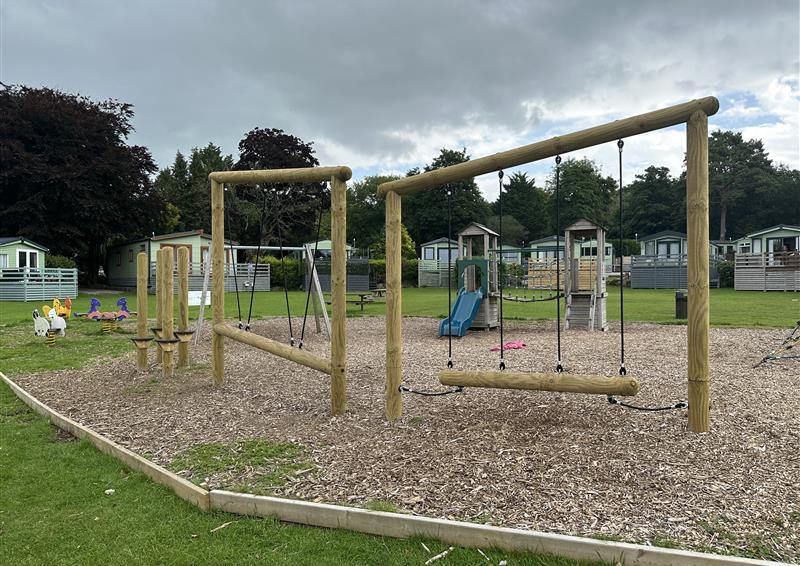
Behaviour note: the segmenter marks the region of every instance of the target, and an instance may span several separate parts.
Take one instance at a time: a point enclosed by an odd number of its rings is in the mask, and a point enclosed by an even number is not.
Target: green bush
[[[72,269],[76,268],[76,263],[74,259],[65,256],[57,255],[53,255],[47,254],[45,258],[45,267],[49,268],[53,268]]]
[[[735,276],[734,261],[719,260],[716,265],[719,276],[719,287],[734,287],[734,274]]]
[[[640,255],[641,253],[641,245],[637,240],[631,239],[625,239],[621,241],[618,239],[612,239],[608,241],[613,245],[613,252],[615,257],[625,256]]]
[[[273,256],[264,256],[259,259],[259,264],[270,264],[271,287],[275,288],[284,286],[284,273],[286,277],[286,287],[290,290],[297,290],[303,288],[305,275],[302,261],[292,258],[286,257],[282,260]]]

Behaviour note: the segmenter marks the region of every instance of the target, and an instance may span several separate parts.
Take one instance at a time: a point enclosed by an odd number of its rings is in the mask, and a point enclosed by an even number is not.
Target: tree
[[[685,184],[670,175],[670,170],[666,167],[649,166],[643,174],[637,174],[634,181],[624,188],[624,237],[629,238],[636,234],[643,236],[666,230],[685,231],[686,223],[685,194]]]
[[[403,198],[403,215],[413,240],[423,243],[441,237],[447,236],[448,227],[446,190],[451,190],[452,227],[453,235],[471,222],[484,223],[491,209],[473,179],[469,179],[412,195]],[[425,172],[464,162],[469,160],[466,149],[458,150],[442,149],[439,155],[425,168]],[[409,176],[419,173],[414,169],[408,172]]]
[[[98,102],[82,96],[51,89],[13,86],[0,90],[0,224],[5,232],[33,239],[49,247],[52,253],[77,258],[79,267],[86,272],[89,281],[94,281],[99,269],[104,245],[113,237],[130,237],[150,232],[160,224],[163,207],[150,179],[156,168],[149,151],[141,146],[129,145],[127,140],[132,131],[133,107],[129,104],[113,100]]]
[[[416,246],[405,226],[401,224],[401,254],[403,260],[412,260],[417,258]],[[386,236],[384,228],[375,241],[372,248],[372,256],[377,259],[385,259],[385,246]]]
[[[709,138],[709,187],[711,199],[710,212],[712,219],[717,221],[719,226],[719,239],[723,241],[727,237],[729,219],[728,212],[744,204],[746,214],[754,202],[748,196],[764,191],[769,183],[772,166],[760,140],[744,140],[740,132],[724,131],[718,130],[713,132]]]
[[[598,167],[592,160],[585,159],[567,159],[562,162],[560,168],[560,221],[557,230],[562,233],[564,228],[582,218],[586,219],[607,227],[611,225],[613,200],[617,185],[616,181],[610,177],[603,177]],[[547,186],[551,198],[552,208],[555,204],[555,169],[548,179]]]
[[[367,176],[363,180],[354,182],[348,192],[348,218],[347,227],[348,241],[352,242],[354,238],[359,247],[375,247],[382,238],[381,234],[385,234],[385,200],[377,196],[377,188],[380,184],[398,179],[398,176]]]
[[[319,213],[330,207],[330,190],[322,183],[301,183],[295,184],[275,183],[261,186],[239,186],[235,188],[236,200],[230,211],[231,223],[237,225],[231,235],[243,242],[258,242],[273,243],[280,240],[285,245],[295,245],[314,238]],[[239,159],[233,168],[239,170],[313,167],[320,164],[314,155],[313,142],[308,143],[279,129],[255,128],[246,134],[239,144]],[[262,209],[266,211],[266,219],[262,229],[260,222]]]
[[[547,236],[552,234],[549,196],[542,188],[536,187],[533,179],[529,179],[525,172],[517,172],[510,176],[507,183],[504,187],[503,206],[506,211],[513,211],[513,215],[527,232],[527,237],[532,240]],[[498,212],[498,202],[495,200],[494,209],[496,215]]]
[[[508,246],[520,246],[528,237],[528,233],[524,226],[513,216],[506,214],[502,215],[502,244]],[[496,232],[501,233],[500,222],[500,216],[494,215],[486,219],[486,226]]]

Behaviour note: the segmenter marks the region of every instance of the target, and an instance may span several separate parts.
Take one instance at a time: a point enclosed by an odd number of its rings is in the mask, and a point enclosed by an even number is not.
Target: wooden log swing
[[[212,196],[212,297],[213,319],[212,348],[212,367],[214,383],[220,385],[224,380],[224,337],[259,349],[284,359],[319,371],[331,376],[331,412],[335,415],[342,414],[346,408],[346,202],[347,181],[353,176],[350,168],[343,166],[284,169],[212,172],[210,176]],[[330,359],[323,358],[303,350],[228,326],[224,319],[224,232],[225,228],[224,199],[224,184],[291,183],[313,183],[330,182],[331,190],[331,234],[332,246],[331,283],[332,309],[330,333],[331,345]]]
[[[715,97],[706,97],[509,150],[503,152],[381,184],[377,190],[377,195],[386,199],[386,285],[387,291],[386,324],[386,370],[385,409],[388,420],[402,416],[402,349],[401,308],[402,301],[401,208],[402,197],[451,183],[593,146],[680,124],[687,123],[687,201],[689,310],[688,317],[688,394],[689,402],[688,427],[695,432],[709,431],[709,344],[708,199],[708,116],[718,112],[719,102]],[[570,387],[570,392],[602,393],[606,391],[592,391],[594,387],[613,387],[608,379],[616,380],[614,387],[634,389],[634,382],[596,376],[554,376],[550,382],[541,374],[529,374],[497,372],[442,372],[443,384],[465,385],[470,381],[478,386],[537,389],[553,386],[561,378],[563,387]]]
[[[444,370],[439,373],[439,380],[441,384],[449,386],[531,390],[576,393],[631,396],[637,394],[639,390],[639,384],[636,379],[628,376],[610,377],[602,375],[558,373],[540,373],[505,371],[466,371]]]

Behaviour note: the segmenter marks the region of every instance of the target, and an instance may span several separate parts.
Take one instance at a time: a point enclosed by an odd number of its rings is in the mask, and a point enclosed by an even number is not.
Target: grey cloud
[[[2,17],[2,82],[44,84],[101,98],[114,97],[136,104],[136,141],[149,146],[163,167],[178,150],[213,141],[233,153],[242,134],[254,127],[281,127],[305,139],[328,139],[369,161],[405,162],[414,154],[413,142],[391,136],[390,132],[458,129],[481,123],[516,131],[533,129],[544,116],[542,104],[552,111],[595,105],[612,112],[724,90],[752,90],[781,75],[796,72],[798,4],[794,1],[771,2],[769,10],[753,2],[582,2],[524,1],[294,2],[225,1],[116,3],[99,1],[59,2],[5,0]],[[524,101],[535,101],[532,119],[525,124]],[[328,150],[320,145],[317,150],[324,159]]]

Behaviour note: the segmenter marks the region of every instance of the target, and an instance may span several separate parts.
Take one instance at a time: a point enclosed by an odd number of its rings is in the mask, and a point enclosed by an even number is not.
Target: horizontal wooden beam
[[[351,168],[344,166],[334,166],[332,167],[317,167],[282,169],[223,171],[211,172],[208,177],[213,181],[224,183],[253,184],[262,182],[269,183],[282,183],[321,182],[330,181],[333,176],[342,181],[348,181],[352,175]]]
[[[536,373],[501,371],[466,371],[444,370],[439,373],[439,380],[443,385],[454,386],[508,389],[537,390],[541,391],[631,396],[639,392],[639,384],[637,380],[631,377],[608,377],[604,375],[556,373]]]
[[[213,325],[213,331],[217,334],[231,339],[241,343],[249,345],[285,359],[316,370],[329,375],[333,372],[330,360],[322,358],[308,352],[261,336],[228,326],[223,323]]]
[[[484,157],[381,184],[377,192],[379,196],[385,197],[388,192],[392,191],[402,196],[419,192],[449,183],[472,178],[484,174],[532,162],[592,146],[687,122],[689,118],[694,112],[701,110],[707,115],[714,115],[719,110],[719,101],[714,97],[707,97],[620,120],[531,144]]]

